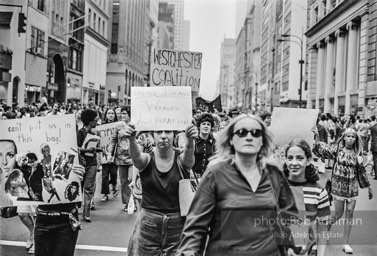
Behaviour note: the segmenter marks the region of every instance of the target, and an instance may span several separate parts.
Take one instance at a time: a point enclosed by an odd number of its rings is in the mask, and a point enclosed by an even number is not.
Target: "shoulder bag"
[[[177,160],[178,168],[180,173],[181,179],[179,182],[179,200],[181,216],[183,217],[187,215],[196,191],[198,183],[197,180],[195,173],[194,175],[196,181],[191,180],[190,177],[190,173],[193,170],[189,170],[191,171],[185,175],[185,171],[182,165],[179,160]]]

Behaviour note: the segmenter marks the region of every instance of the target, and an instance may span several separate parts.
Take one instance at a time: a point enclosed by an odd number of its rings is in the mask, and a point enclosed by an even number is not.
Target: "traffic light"
[[[19,13],[18,16],[18,33],[25,33],[26,31],[26,22],[27,18],[25,17],[24,13]]]

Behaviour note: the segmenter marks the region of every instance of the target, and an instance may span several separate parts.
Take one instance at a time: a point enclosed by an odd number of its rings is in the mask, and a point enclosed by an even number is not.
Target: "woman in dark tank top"
[[[153,136],[156,146],[154,150],[150,153],[142,153],[135,138],[136,130],[134,124],[129,124],[119,135],[125,137],[129,140],[130,148],[130,154],[135,167],[139,170],[143,191],[143,196],[141,206],[141,211],[139,215],[132,235],[129,242],[128,251],[128,255],[171,255],[175,254],[178,247],[184,223],[184,218],[180,216],[178,189],[179,180],[181,179],[179,169],[180,168],[187,172],[194,166],[194,141],[198,134],[197,128],[192,124],[187,127],[185,133],[187,141],[185,148],[182,153],[173,148],[174,135],[174,131],[154,131]]]

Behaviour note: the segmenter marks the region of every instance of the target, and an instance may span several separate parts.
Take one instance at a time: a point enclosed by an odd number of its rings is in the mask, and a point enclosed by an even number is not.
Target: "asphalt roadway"
[[[82,221],[83,228],[80,232],[75,254],[77,256],[91,256],[126,255],[129,238],[133,229],[137,215],[137,213],[130,215],[123,211],[123,206],[121,202],[120,196],[113,198],[111,195],[109,201],[105,202],[101,202],[100,186],[101,182],[100,173],[97,173],[97,188],[95,198],[96,209],[91,213],[92,223],[87,223]],[[350,243],[354,251],[353,255],[368,256],[377,255],[377,180],[373,180],[373,177],[369,175],[375,196],[372,200],[368,200],[367,190],[360,190],[360,197],[357,203],[354,218],[359,221],[353,226],[351,234]],[[21,222],[18,217],[8,219],[0,219],[0,256],[18,256],[29,255],[24,247],[28,236],[28,232],[25,226]],[[341,225],[335,225],[331,231],[332,238],[329,243],[326,250],[326,255],[336,256],[341,255],[346,255],[342,250],[342,239],[341,239],[343,228]],[[321,174],[321,184],[324,184],[330,175],[329,170],[325,174]]]

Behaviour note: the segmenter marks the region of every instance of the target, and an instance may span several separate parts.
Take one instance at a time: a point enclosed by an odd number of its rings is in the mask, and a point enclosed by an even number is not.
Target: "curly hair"
[[[201,124],[201,123],[205,122],[209,122],[210,123],[212,128],[214,127],[214,122],[215,124],[214,117],[212,116],[213,115],[208,113],[204,113],[202,114],[198,117],[197,122],[196,124],[199,129]]]
[[[94,121],[98,114],[97,111],[90,109],[86,109],[82,111],[81,115],[81,119],[84,125],[84,126],[89,125],[90,122],[93,121]]]
[[[300,148],[304,151],[306,157],[309,161],[312,157],[312,154],[311,149],[308,143],[304,140],[300,138],[298,138],[289,142],[285,149],[285,157],[287,157],[288,150],[292,147],[296,146]],[[317,172],[317,170],[313,164],[311,163],[306,167],[305,172],[305,177],[307,181],[311,182],[315,182],[319,180],[319,176]],[[288,167],[286,163],[284,163],[283,167],[283,171],[286,177],[290,176],[289,175],[289,172]]]

